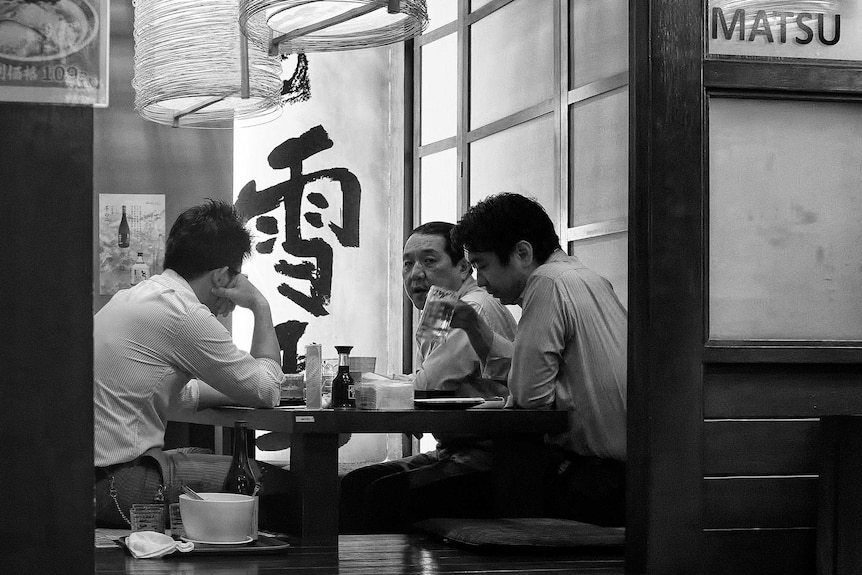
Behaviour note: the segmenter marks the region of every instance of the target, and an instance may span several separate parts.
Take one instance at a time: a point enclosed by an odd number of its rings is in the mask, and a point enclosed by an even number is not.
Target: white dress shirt
[[[241,404],[258,407],[272,407],[278,404],[283,373],[278,362],[268,358],[255,358],[235,345],[229,332],[197,297],[186,280],[169,269],[131,288],[118,292],[94,317],[94,436],[95,466],[101,467],[133,460],[151,448],[164,446],[164,432],[169,408],[196,409],[199,393],[197,378]]]

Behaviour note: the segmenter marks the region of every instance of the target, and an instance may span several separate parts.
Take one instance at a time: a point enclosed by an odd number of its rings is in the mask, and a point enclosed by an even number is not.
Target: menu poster
[[[108,80],[109,0],[0,0],[0,101],[86,105],[104,107],[108,105]]]
[[[111,295],[120,290],[131,286],[133,272],[136,268],[138,252],[142,254],[142,258],[147,270],[147,276],[161,273],[163,266],[165,239],[165,194],[99,194],[99,251],[100,295]]]

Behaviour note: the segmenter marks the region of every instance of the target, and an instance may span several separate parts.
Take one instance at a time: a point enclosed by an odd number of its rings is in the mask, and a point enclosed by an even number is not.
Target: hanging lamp
[[[240,0],[240,26],[245,30],[258,16],[263,16],[273,35],[270,45],[270,54],[282,54],[316,52],[356,49],[385,45],[406,40],[420,34],[427,28],[428,20],[425,0]]]
[[[145,119],[175,127],[214,128],[232,128],[235,120],[246,125],[261,123],[277,118],[281,111],[281,60],[269,54],[270,32],[262,16],[247,19],[243,30],[238,26],[239,0],[133,0],[135,53],[133,86],[135,91],[135,109]]]

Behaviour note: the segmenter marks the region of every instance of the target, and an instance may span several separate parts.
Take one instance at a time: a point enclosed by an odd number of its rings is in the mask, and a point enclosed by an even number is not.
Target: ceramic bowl
[[[251,535],[255,498],[247,495],[224,493],[199,493],[205,500],[196,500],[185,494],[179,496],[180,511],[186,538],[192,541],[222,543],[247,541]]]

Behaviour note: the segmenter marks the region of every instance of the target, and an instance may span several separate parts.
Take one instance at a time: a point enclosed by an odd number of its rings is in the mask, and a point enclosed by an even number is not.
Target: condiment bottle
[[[336,351],[338,352],[339,360],[338,372],[332,382],[332,406],[336,408],[343,407],[355,408],[355,400],[354,381],[349,371],[350,367],[349,354],[352,350],[352,346],[335,346]]]

